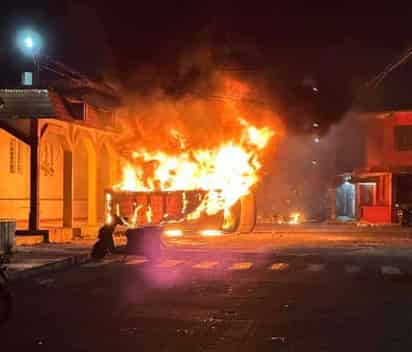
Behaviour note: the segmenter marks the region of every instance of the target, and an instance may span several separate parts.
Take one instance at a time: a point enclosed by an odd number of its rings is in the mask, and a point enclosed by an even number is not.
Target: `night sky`
[[[181,59],[202,46],[213,47],[214,60],[217,65],[235,65],[240,68],[258,71],[261,75],[281,83],[287,90],[302,81],[307,76],[313,77],[317,82],[324,110],[328,112],[326,119],[334,120],[349,105],[357,87],[377,73],[412,43],[412,7],[393,6],[391,2],[381,7],[376,1],[370,4],[343,2],[339,5],[329,1],[327,6],[317,6],[312,2],[290,5],[256,1],[136,1],[130,2],[114,1],[15,1],[1,7],[0,39],[2,47],[12,47],[15,33],[18,28],[29,27],[37,29],[45,39],[44,52],[88,74],[118,81],[124,86],[136,87],[136,73],[143,67],[150,67],[164,77],[175,77],[181,75]]]

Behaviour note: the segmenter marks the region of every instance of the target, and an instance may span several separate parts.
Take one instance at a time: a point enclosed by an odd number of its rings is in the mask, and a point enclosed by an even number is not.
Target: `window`
[[[401,205],[407,205],[412,204],[412,175],[408,174],[402,174],[400,175],[394,175],[394,182],[396,186],[395,188],[394,186],[395,196],[395,202]]]
[[[13,174],[22,174],[23,172],[23,147],[21,142],[14,138],[12,138],[11,140],[10,138],[9,159],[9,172]]]
[[[394,130],[395,148],[398,151],[412,151],[412,125],[404,125],[402,126],[396,126]]]
[[[371,182],[367,182],[363,183],[359,183],[359,205],[362,206],[374,206],[376,202],[376,183]]]
[[[23,71],[21,79],[22,77],[21,84],[24,86],[32,86],[33,84],[33,73],[31,72],[24,72]]]
[[[102,123],[106,126],[114,126],[115,118],[115,113],[112,111],[100,111],[100,118]]]
[[[83,102],[71,102],[70,105],[70,109],[72,114],[75,119],[80,120],[86,120],[87,118],[87,104]]]

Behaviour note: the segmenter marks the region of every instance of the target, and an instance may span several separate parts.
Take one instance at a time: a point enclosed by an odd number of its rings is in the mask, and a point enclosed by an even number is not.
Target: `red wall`
[[[368,127],[367,150],[367,168],[376,167],[411,166],[412,166],[412,151],[404,151],[400,152],[395,150],[394,137],[394,127],[400,125],[412,125],[412,112],[396,112],[387,117],[381,118],[370,119]]]
[[[363,206],[362,209],[361,219],[371,223],[391,223],[391,209],[390,207],[380,206]]]

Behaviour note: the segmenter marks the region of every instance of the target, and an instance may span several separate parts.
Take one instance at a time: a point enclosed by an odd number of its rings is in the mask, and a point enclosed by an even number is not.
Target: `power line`
[[[399,58],[385,67],[384,70],[377,75],[371,80],[367,82],[366,81],[366,86],[375,89],[378,87],[387,76],[390,73],[398,67],[409,60],[412,55],[412,48],[408,48]]]

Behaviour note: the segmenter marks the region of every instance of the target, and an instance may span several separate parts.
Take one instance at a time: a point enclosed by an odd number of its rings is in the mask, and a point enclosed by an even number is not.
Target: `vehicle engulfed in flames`
[[[275,134],[275,130],[262,124],[257,125],[253,124],[241,115],[236,106],[230,103],[230,112],[219,120],[214,129],[220,124],[225,127],[213,138],[203,138],[201,144],[198,138],[199,134],[192,132],[199,130],[194,126],[190,129],[186,126],[168,121],[172,125],[168,130],[161,133],[162,138],[152,133],[157,143],[133,138],[124,148],[124,162],[121,181],[106,191],[106,222],[111,223],[115,215],[126,218],[130,227],[138,227],[153,224],[165,224],[172,237],[179,237],[188,229],[209,237],[216,236],[225,232],[250,232],[254,228],[256,215],[254,189],[260,178],[264,151]],[[207,133],[212,134],[213,129],[209,129]],[[158,126],[156,131],[162,128]]]
[[[228,210],[218,212],[213,215],[205,215],[194,218],[190,216],[204,200],[207,192],[201,190],[144,192],[140,191],[121,191],[110,189],[106,191],[106,223],[112,223],[114,216],[119,216],[126,220],[130,227],[138,227],[148,225],[165,225],[171,237],[179,237],[186,233],[198,232],[206,236],[214,236],[222,233],[243,232],[251,232],[255,226],[256,220],[255,198],[252,192],[242,197]]]

